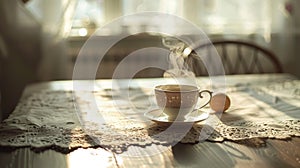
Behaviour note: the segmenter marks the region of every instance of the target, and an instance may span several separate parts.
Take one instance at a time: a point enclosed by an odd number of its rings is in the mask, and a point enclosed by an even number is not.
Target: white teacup
[[[183,120],[186,115],[194,110],[197,103],[199,97],[202,98],[202,93],[205,92],[209,93],[210,98],[209,99],[205,104],[200,107],[199,108],[199,109],[207,105],[210,101],[212,96],[212,92],[208,90],[204,90],[200,91],[196,86],[189,85],[167,84],[165,85],[159,85],[155,87],[155,95],[158,107],[167,115],[169,120],[172,121],[179,120]]]

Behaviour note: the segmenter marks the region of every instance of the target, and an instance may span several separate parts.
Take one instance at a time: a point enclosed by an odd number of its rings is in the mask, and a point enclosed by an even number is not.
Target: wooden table
[[[50,149],[40,153],[36,153],[29,148],[20,148],[13,150],[2,149],[0,153],[0,159],[1,167],[90,167],[300,167],[300,137],[295,137],[287,140],[265,139],[259,139],[266,142],[264,146],[254,146],[252,140],[247,140],[238,142],[225,141],[221,143],[210,142],[206,141],[201,143],[193,144],[183,144],[179,143],[165,151],[154,155],[139,157],[131,157],[124,155],[118,155],[107,151],[101,148],[93,149],[78,149],[68,154],[63,154]],[[294,77],[284,74],[280,75],[264,75],[226,76],[227,85],[233,85],[242,82],[248,82],[252,84],[258,83],[262,81],[270,81],[280,79],[290,79]],[[58,90],[72,90],[73,86],[72,81],[56,81],[52,82],[41,83],[28,86],[23,93],[23,97],[29,96],[32,93],[43,89]],[[139,84],[148,83],[154,79],[138,79],[134,81]],[[98,82],[110,84],[111,80],[98,80]],[[155,145],[153,145],[146,148],[155,148]],[[210,79],[204,78],[200,80],[206,81]]]

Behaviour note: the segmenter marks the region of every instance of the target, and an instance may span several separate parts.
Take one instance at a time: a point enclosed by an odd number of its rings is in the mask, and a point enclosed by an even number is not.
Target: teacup
[[[196,106],[198,101],[198,97],[203,98],[202,95],[203,92],[207,92],[210,96],[208,101],[198,108],[199,109],[207,105],[210,101],[212,96],[212,92],[208,90],[204,90],[200,91],[198,87],[190,85],[167,84],[165,85],[159,85],[155,87],[155,95],[158,107],[159,107],[161,111],[167,115],[169,120],[171,121],[180,120],[184,120],[184,117],[195,109]]]

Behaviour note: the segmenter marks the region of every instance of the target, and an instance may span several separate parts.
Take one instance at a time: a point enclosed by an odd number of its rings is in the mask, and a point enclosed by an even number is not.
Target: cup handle
[[[204,107],[208,104],[209,104],[212,98],[212,93],[214,93],[208,90],[203,90],[199,92],[199,97],[202,98],[203,98],[202,93],[207,92],[209,94],[210,98],[209,99],[205,104],[198,108],[199,109],[203,108]]]

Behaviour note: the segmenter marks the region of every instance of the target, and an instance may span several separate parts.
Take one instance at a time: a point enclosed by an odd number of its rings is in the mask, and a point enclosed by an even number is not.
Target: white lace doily
[[[30,147],[37,150],[53,148],[63,152],[67,152],[80,147],[86,148],[99,146],[118,153],[125,151],[128,147],[133,145],[140,146],[145,146],[153,144],[171,144],[179,141],[183,143],[197,143],[204,137],[211,141],[238,140],[242,140],[254,138],[270,138],[285,139],[294,136],[300,136],[299,103],[299,81],[290,81],[289,83],[285,82],[280,85],[276,84],[258,88],[237,89],[233,89],[228,93],[232,99],[233,103],[231,109],[228,113],[222,115],[221,120],[214,114],[210,115],[208,120],[190,126],[189,130],[176,129],[165,131],[170,127],[165,125],[161,125],[148,120],[143,114],[149,105],[148,98],[154,95],[146,94],[139,89],[132,88],[128,96],[130,100],[124,100],[122,96],[118,96],[120,91],[112,90],[103,90],[91,93],[83,93],[79,96],[71,91],[43,91],[35,93],[25,99],[22,99],[11,116],[0,125],[0,145],[11,147]],[[96,112],[101,116],[100,118],[90,115],[92,104],[86,96],[92,94],[97,105]],[[275,93],[274,88],[284,92]],[[182,126],[178,126],[175,128],[182,128]],[[291,88],[286,88],[289,84]],[[115,106],[116,101],[119,105]],[[133,106],[135,110],[131,110]],[[255,104],[252,103],[256,100]]]

